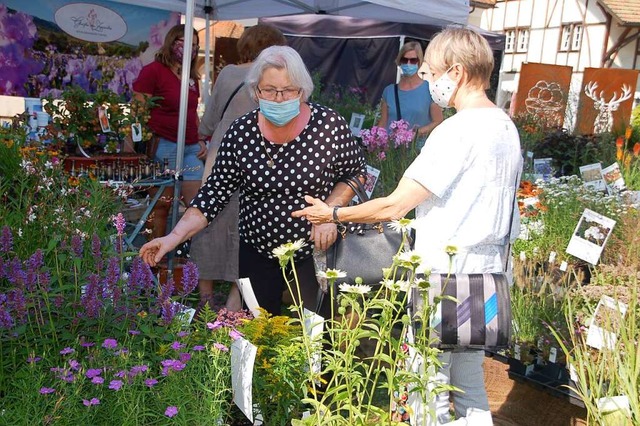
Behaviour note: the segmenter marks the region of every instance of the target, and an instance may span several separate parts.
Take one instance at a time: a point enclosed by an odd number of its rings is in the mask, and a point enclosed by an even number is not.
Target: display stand
[[[158,189],[152,199],[150,200],[148,205],[144,212],[136,224],[134,229],[125,240],[127,247],[131,249],[135,248],[133,242],[144,226],[151,212],[163,193],[166,187],[175,183],[173,176],[165,178],[145,179],[128,184],[136,188],[146,188],[157,187]]]

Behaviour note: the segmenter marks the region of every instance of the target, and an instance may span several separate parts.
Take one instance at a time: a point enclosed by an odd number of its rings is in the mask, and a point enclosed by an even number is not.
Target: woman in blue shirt
[[[418,70],[423,60],[423,53],[421,45],[417,42],[413,41],[403,45],[396,59],[396,63],[400,68],[402,73],[400,81],[396,84],[390,84],[383,91],[380,108],[381,116],[377,126],[386,128],[389,132],[389,126],[391,122],[403,119],[408,122],[411,127],[417,130],[418,136],[418,148],[421,149],[428,135],[443,119],[442,110],[432,101],[429,89],[429,83],[418,76]]]

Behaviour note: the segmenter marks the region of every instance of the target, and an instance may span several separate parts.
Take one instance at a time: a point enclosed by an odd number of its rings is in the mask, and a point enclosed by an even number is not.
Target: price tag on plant
[[[549,255],[549,263],[554,263],[557,255],[555,251],[551,251]]]
[[[560,266],[559,269],[564,272],[566,271],[568,267],[568,263],[565,261],[563,261]]]
[[[132,141],[135,142],[141,142],[142,140],[142,128],[140,123],[134,123],[131,125],[131,129]]]
[[[514,347],[514,359],[519,360],[521,360],[521,351],[520,346],[519,344],[515,344]]]
[[[521,251],[519,255],[519,257],[521,261],[525,261],[526,259],[526,253],[523,251]]]
[[[557,348],[555,347],[551,347],[550,349],[549,358],[549,362],[554,363],[556,363],[557,357]]]

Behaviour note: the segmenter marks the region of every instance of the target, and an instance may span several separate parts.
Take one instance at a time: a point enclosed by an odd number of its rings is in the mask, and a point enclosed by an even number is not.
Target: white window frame
[[[530,36],[530,28],[519,28],[517,32],[517,40],[516,51],[521,53],[528,52],[528,47]]]
[[[513,53],[515,52],[516,42],[516,32],[517,32],[515,28],[511,28],[513,29],[506,29],[505,32],[505,53]]]
[[[559,50],[562,51],[569,51],[572,33],[572,29],[571,25],[563,25],[561,30],[560,45]]]
[[[576,24],[572,26],[571,51],[579,51],[581,47],[581,43],[584,30],[584,27],[580,24]]]

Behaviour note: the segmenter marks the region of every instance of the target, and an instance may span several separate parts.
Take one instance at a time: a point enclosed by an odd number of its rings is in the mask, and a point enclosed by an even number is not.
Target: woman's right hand
[[[164,237],[157,238],[143,245],[140,250],[139,255],[145,263],[152,267],[156,266],[167,253],[172,250],[178,245],[180,241],[176,241],[170,234]]]

